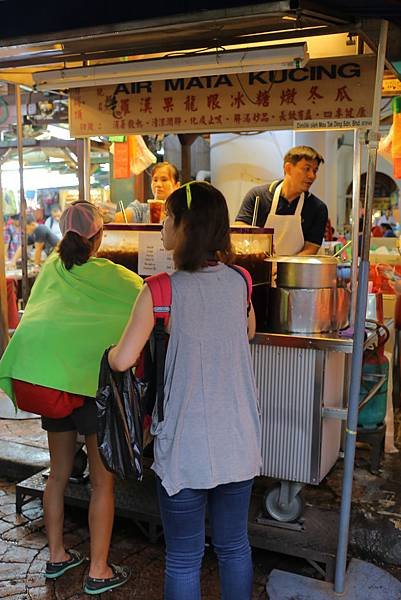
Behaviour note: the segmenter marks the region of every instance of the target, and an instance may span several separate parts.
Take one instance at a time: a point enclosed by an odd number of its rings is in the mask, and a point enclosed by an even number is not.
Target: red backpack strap
[[[230,264],[226,266],[228,266],[234,270],[241,274],[241,275],[245,281],[247,288],[247,305],[249,306],[251,302],[252,290],[252,279],[250,273],[244,268],[240,266],[234,264]]]
[[[172,297],[170,276],[165,272],[146,278],[145,282],[149,287],[152,296],[154,317],[156,323],[157,319],[163,319],[164,328],[166,327],[170,317]]]

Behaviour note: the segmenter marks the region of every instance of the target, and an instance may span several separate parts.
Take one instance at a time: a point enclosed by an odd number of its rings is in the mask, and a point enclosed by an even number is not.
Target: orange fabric
[[[129,178],[131,175],[130,171],[130,167],[129,146],[127,141],[125,142],[114,142],[113,175],[115,179],[125,178]]]
[[[393,161],[394,178],[401,178],[401,112],[393,112],[393,131],[392,148],[391,152]],[[399,104],[401,104],[397,102],[394,104],[395,110],[399,110]]]
[[[395,158],[393,159],[394,173],[394,177],[400,179],[401,179],[401,158]]]

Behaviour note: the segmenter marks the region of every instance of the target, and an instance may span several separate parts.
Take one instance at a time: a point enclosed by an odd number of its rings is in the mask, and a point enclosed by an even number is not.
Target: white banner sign
[[[262,71],[249,73],[169,79],[161,81],[147,81],[74,89],[70,93],[69,116],[71,134],[76,137],[92,135],[137,134],[147,134],[165,132],[249,131],[294,128],[294,122],[334,120],[338,122],[369,119],[372,114],[375,68],[375,56],[355,56],[312,60],[303,68],[277,71]]]

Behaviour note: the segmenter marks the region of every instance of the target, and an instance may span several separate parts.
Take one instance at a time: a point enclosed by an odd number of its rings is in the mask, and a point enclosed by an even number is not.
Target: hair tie
[[[193,180],[185,184],[184,185],[184,186],[186,189],[187,209],[190,210],[192,202],[192,198],[190,186],[194,183],[206,183],[210,185],[209,182],[205,181],[203,181]]]
[[[185,184],[186,192],[187,206],[188,210],[190,210],[192,201],[192,198],[190,186],[193,182],[189,182]]]

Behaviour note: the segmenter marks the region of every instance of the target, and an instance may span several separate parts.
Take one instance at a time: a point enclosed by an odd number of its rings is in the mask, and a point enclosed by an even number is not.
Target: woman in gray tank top
[[[171,315],[168,328],[170,333],[164,375],[164,421],[158,424],[156,414],[151,425],[155,437],[153,469],[157,476],[157,488],[166,544],[166,560],[164,594],[165,600],[200,600],[200,573],[205,541],[205,516],[207,507],[214,549],[218,557],[222,600],[250,600],[252,593],[253,569],[247,531],[247,519],[253,479],[260,471],[260,427],[255,384],[251,363],[248,338],[255,334],[255,319],[252,306],[247,316],[247,288],[245,279],[235,270],[228,266],[232,256],[229,230],[229,217],[225,198],[217,189],[205,182],[191,182],[172,193],[167,200],[162,236],[165,249],[172,250],[177,271],[171,276],[172,294]],[[154,323],[152,296],[146,283],[138,298],[125,331],[119,343],[109,354],[110,366],[115,370],[123,371],[134,364],[151,333]]]

